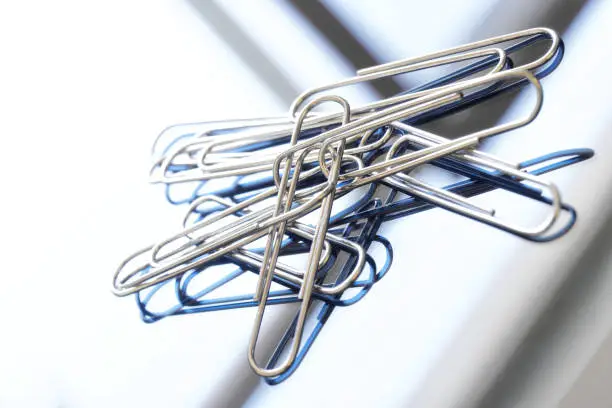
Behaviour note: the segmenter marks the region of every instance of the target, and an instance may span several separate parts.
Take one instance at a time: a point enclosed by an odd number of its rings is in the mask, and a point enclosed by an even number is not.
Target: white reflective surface
[[[547,175],[560,186],[565,200],[577,207],[580,219],[574,230],[558,242],[536,245],[438,209],[386,225],[382,232],[393,242],[396,256],[392,270],[363,301],[350,308],[336,310],[300,368],[290,379],[278,387],[267,387],[249,371],[245,353],[255,310],[240,310],[167,319],[150,326],[140,322],[134,299],[115,299],[110,292],[110,278],[118,262],[132,250],[168,235],[178,227],[183,211],[165,203],[161,189],[146,185],[149,146],[158,131],[168,124],[186,121],[275,114],[285,110],[184,3],[167,1],[110,1],[94,5],[64,1],[0,5],[0,51],[7,62],[0,65],[0,122],[5,148],[2,160],[5,194],[0,215],[3,232],[4,261],[0,291],[0,406],[156,407],[177,406],[234,406],[243,400],[249,406],[386,406],[467,407],[484,395],[563,282],[577,270],[574,265],[609,213],[612,149],[610,105],[612,51],[608,44],[612,3],[594,0],[564,37],[568,49],[560,68],[544,81],[545,107],[533,126],[499,138],[488,147],[508,159],[519,160],[566,148],[591,147],[598,152],[593,160]],[[491,193],[477,199],[500,210],[510,203],[500,193]],[[325,70],[315,70],[304,86],[323,78]],[[342,62],[329,69],[335,75],[346,75]]]

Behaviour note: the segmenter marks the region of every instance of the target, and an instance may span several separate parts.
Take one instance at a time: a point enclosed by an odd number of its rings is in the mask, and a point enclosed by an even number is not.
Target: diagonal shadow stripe
[[[226,42],[237,55],[279,99],[284,106],[289,106],[293,100],[300,92],[279,67],[274,64],[272,59],[257,45],[245,31],[212,0],[189,0],[189,2],[210,27],[214,29],[222,40]]]
[[[304,16],[338,51],[342,55],[351,63],[355,70],[381,64],[371,54],[368,50],[335,16],[325,5],[318,1],[306,0],[290,0],[290,4]],[[371,86],[381,95],[386,97],[394,95],[405,89],[397,83],[393,78],[384,78],[379,80],[371,82]]]

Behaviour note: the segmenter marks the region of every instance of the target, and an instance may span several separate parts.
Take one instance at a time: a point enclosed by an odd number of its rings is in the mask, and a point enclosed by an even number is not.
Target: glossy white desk
[[[140,322],[133,299],[116,300],[109,292],[110,277],[118,262],[130,251],[169,234],[178,225],[182,211],[165,204],[161,190],[147,186],[148,149],[155,134],[167,124],[200,119],[274,114],[284,110],[183,3],[107,1],[94,7],[63,0],[52,5],[40,2],[37,14],[23,4],[0,14],[2,36],[13,40],[1,49],[18,62],[2,74],[4,116],[1,127],[10,151],[28,152],[5,157],[6,174],[20,174],[5,181],[16,199],[3,202],[2,214],[7,250],[0,296],[2,335],[0,342],[0,406],[207,406],[362,406],[471,407],[486,399],[515,406],[497,394],[496,379],[509,368],[517,380],[499,385],[515,392],[511,396],[543,405],[561,399],[611,328],[605,293],[611,283],[605,259],[586,262],[581,255],[604,244],[612,175],[608,170],[612,157],[610,104],[612,50],[608,45],[612,4],[595,0],[565,36],[567,52],[561,67],[544,81],[545,108],[532,126],[502,137],[487,147],[510,159],[523,160],[549,151],[586,146],[597,150],[596,158],[549,175],[580,214],[576,227],[565,237],[550,244],[533,244],[438,209],[384,226],[383,232],[393,242],[396,254],[393,268],[363,301],[352,307],[335,311],[299,370],[281,386],[268,387],[251,373],[245,356],[254,310],[244,310],[168,319],[150,326]],[[543,362],[540,371],[527,369],[537,387],[521,383],[520,366],[513,357],[522,344],[531,344],[544,312],[576,276],[591,273],[598,275],[598,287],[584,289],[585,305],[560,314],[559,327],[540,337],[557,342],[525,356]],[[478,198],[502,211],[510,202],[497,192]]]

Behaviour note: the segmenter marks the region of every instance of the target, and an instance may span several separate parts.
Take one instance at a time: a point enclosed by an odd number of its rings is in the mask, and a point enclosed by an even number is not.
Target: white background
[[[394,244],[396,257],[393,269],[364,300],[353,307],[335,311],[304,363],[292,378],[278,387],[267,387],[250,373],[245,352],[255,310],[242,310],[168,319],[150,326],[140,322],[134,299],[116,299],[109,291],[113,269],[131,251],[168,235],[179,225],[182,211],[164,202],[161,189],[146,184],[150,143],[167,124],[229,117],[279,114],[285,110],[184,2],[175,1],[126,1],[86,2],[61,0],[53,2],[5,2],[0,5],[0,120],[4,148],[2,156],[3,194],[0,215],[3,255],[0,292],[0,406],[80,407],[189,406],[313,406],[470,406],[484,394],[568,276],[577,272],[576,263],[609,215],[612,150],[610,104],[612,50],[607,43],[612,2],[593,1],[566,34],[567,53],[561,67],[545,82],[545,107],[534,125],[501,138],[489,148],[514,161],[565,148],[595,147],[596,159],[549,175],[579,212],[579,223],[571,233],[556,243],[537,245],[438,210],[393,223],[382,230]],[[582,348],[562,346],[578,355],[560,376],[544,374],[548,385],[571,384],[612,325],[611,317],[588,314],[584,330],[571,331],[566,338],[590,335],[590,342]],[[341,62],[315,74],[301,88],[351,74]],[[490,194],[478,200],[491,206],[505,208],[500,195]],[[558,394],[546,395],[542,386],[539,398],[549,402],[560,398]],[[313,61],[322,58],[314,46]]]

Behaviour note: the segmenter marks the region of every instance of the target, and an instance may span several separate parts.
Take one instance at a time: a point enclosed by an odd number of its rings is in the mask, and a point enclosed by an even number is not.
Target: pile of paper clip
[[[135,294],[143,320],[149,323],[170,316],[248,307],[257,309],[247,356],[252,369],[270,384],[279,384],[295,371],[336,307],[347,307],[362,299],[389,270],[393,256],[391,243],[378,233],[382,223],[438,207],[535,242],[549,241],[565,234],[576,221],[576,210],[561,201],[560,191],[541,175],[592,157],[592,149],[562,150],[516,164],[476,149],[481,141],[529,124],[538,114],[543,103],[540,79],[556,69],[563,56],[563,42],[551,29],[536,28],[488,39],[426,55],[359,70],[354,77],[304,92],[292,103],[288,117],[233,120],[177,125],[165,129],[155,143],[151,182],[164,184],[169,202],[188,206],[182,228],[177,234],[138,251],[121,263],[113,278],[113,292],[119,296]],[[529,87],[536,96],[527,116],[451,139],[415,127],[467,108],[518,87]],[[356,106],[345,98],[328,93],[338,88],[383,78],[462,62],[460,69],[396,96]],[[522,226],[497,217],[494,212],[476,204],[468,198],[499,188],[541,203],[550,210],[538,225]],[[302,302],[270,358],[263,364],[256,361],[255,352],[266,306]],[[461,176],[463,180],[441,188],[408,174],[425,163]],[[377,265],[369,251],[374,243],[388,253],[385,265]],[[543,50],[534,58],[517,66],[518,55],[526,49]],[[314,108],[324,103],[338,107],[330,113],[314,112]]]

